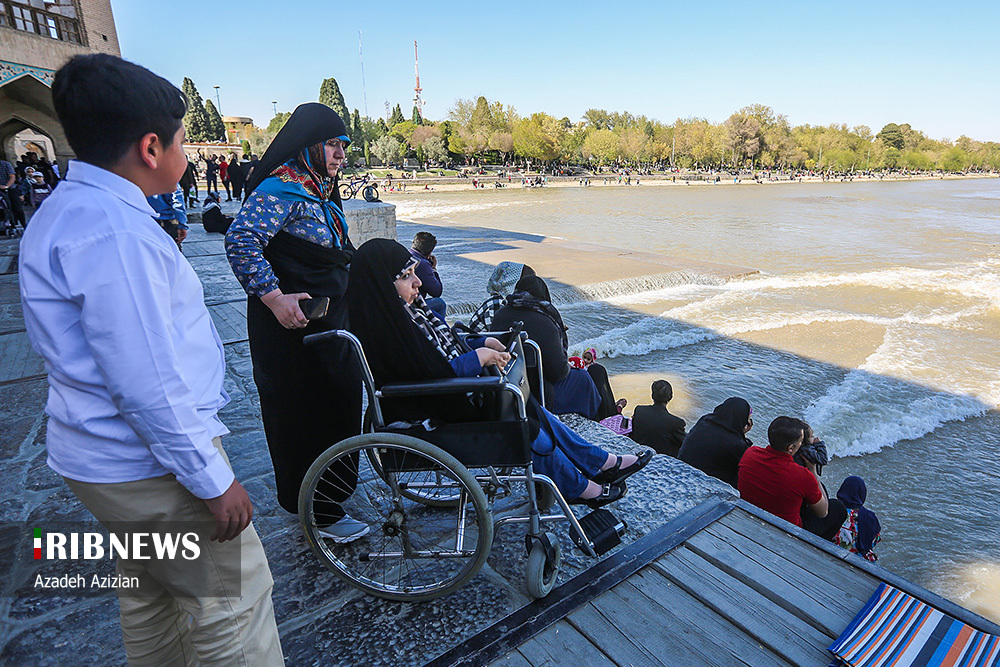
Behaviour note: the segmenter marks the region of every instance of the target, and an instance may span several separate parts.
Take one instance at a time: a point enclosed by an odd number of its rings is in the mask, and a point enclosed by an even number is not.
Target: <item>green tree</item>
[[[396,137],[389,135],[385,135],[372,144],[371,151],[384,165],[389,166],[398,162],[403,157],[404,145]]]
[[[276,135],[281,129],[290,117],[292,112],[278,112],[271,120],[265,130],[273,135],[272,136]]]
[[[335,79],[331,77],[323,81],[320,88],[318,101],[334,110],[346,124],[350,121],[350,115],[343,96]]]
[[[212,129],[204,103],[194,84],[190,78],[184,77],[182,85],[182,91],[187,99],[188,107],[183,120],[187,140],[194,142],[209,141]]]
[[[358,109],[355,109],[351,119],[351,130],[350,135],[353,143],[363,146],[367,139],[364,126],[361,119],[360,114]]]
[[[881,139],[887,147],[902,150],[904,147],[904,137],[899,125],[892,123],[887,123],[875,137]]]
[[[586,124],[593,129],[597,130],[606,129],[612,129],[611,115],[606,110],[600,109],[589,109],[584,113],[583,118]]]
[[[404,117],[399,104],[397,104],[393,111],[390,119],[388,125],[390,129],[398,123],[405,122],[405,117]]]
[[[424,121],[421,115],[420,110],[415,104],[412,110],[412,122],[417,125],[422,125]]]
[[[428,138],[421,144],[425,158],[429,161],[442,163],[448,160],[448,153],[445,142],[441,137],[433,136]]]
[[[389,128],[385,120],[379,117],[375,125],[374,130],[371,136],[372,140],[376,140],[389,133]]]
[[[205,110],[208,123],[208,141],[226,141],[226,129],[220,114],[211,100],[205,101]]]
[[[246,138],[241,143],[241,148],[244,156],[249,157],[252,153],[251,144]]]
[[[417,146],[411,141],[415,131],[417,130],[417,125],[411,121],[404,121],[393,125],[388,135],[396,137],[412,148]]]
[[[600,165],[606,165],[615,161],[618,157],[619,143],[618,137],[610,129],[598,129],[587,134],[582,147],[582,154],[584,158],[596,160]]]
[[[513,146],[516,153],[524,159],[545,162],[550,162],[558,157],[560,140],[565,131],[556,119],[544,113],[534,113],[531,117],[522,119],[515,124],[513,135]]]

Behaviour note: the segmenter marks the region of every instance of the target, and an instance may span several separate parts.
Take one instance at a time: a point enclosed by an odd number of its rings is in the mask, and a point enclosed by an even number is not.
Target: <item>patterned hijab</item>
[[[336,247],[341,248],[348,246],[346,217],[344,213],[336,179],[330,179],[325,173],[325,165],[313,165],[308,151],[310,147],[337,138],[349,145],[350,141],[344,121],[330,108],[316,102],[299,105],[281,129],[250,176],[247,191],[259,191],[283,200],[319,204]],[[304,162],[304,169],[299,160]]]
[[[487,284],[488,293],[504,297],[508,296],[513,291],[515,286],[521,277],[524,265],[520,263],[505,261],[497,265],[491,275]]]

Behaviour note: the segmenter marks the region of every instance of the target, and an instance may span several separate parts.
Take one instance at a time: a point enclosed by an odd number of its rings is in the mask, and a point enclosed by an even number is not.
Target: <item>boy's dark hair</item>
[[[662,379],[653,382],[651,388],[651,396],[654,404],[666,404],[672,399],[673,395],[672,387],[668,381]]]
[[[768,428],[768,440],[771,447],[780,451],[786,451],[788,447],[803,436],[803,430],[802,421],[798,419],[786,416],[779,416],[772,421]]]
[[[52,95],[56,112],[71,147],[81,161],[107,168],[117,163],[134,143],[150,132],[155,133],[165,148],[171,145],[187,108],[187,101],[182,92],[165,79],[140,66],[108,54],[76,55],[55,74],[52,87]]]
[[[411,247],[420,253],[426,256],[433,252],[434,248],[436,247],[437,239],[431,232],[421,231],[416,233]]]

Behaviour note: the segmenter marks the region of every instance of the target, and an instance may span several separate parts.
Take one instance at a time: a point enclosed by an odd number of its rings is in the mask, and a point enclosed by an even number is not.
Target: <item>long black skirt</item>
[[[345,299],[332,299],[327,317],[322,321],[313,321],[303,329],[288,330],[282,327],[273,314],[256,296],[247,299],[247,322],[254,379],[259,394],[263,425],[274,470],[279,504],[288,511],[297,514],[299,490],[306,472],[322,452],[343,439],[360,434],[362,414],[362,375],[356,354],[346,341],[337,338],[306,347],[302,341],[304,336],[335,328],[347,328],[347,313]],[[354,489],[356,470],[333,471],[338,481],[335,487],[326,488],[323,494],[335,501],[344,501]],[[324,514],[330,524],[344,515],[337,502],[331,502],[324,506],[315,508],[318,522]]]

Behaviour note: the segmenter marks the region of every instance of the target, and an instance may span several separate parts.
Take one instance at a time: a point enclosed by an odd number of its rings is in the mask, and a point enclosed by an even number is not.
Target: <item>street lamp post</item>
[[[220,116],[222,115],[221,112],[221,103],[219,95],[219,92],[220,86],[216,85],[214,86],[213,86],[215,90],[217,98],[217,106]]]

